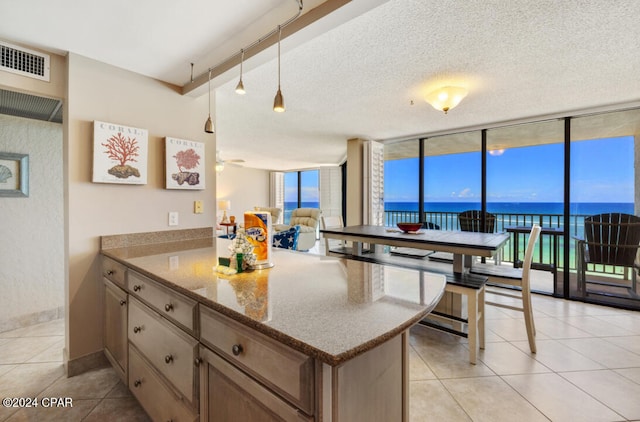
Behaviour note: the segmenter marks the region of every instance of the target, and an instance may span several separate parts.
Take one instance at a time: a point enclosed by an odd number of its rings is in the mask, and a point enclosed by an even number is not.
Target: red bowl
[[[398,223],[397,224],[398,228],[405,232],[415,232],[421,229],[422,227],[422,223],[416,223],[400,222]]]

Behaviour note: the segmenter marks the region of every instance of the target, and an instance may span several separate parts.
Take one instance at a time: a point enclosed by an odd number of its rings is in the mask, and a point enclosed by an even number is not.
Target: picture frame
[[[94,121],[93,158],[93,167],[92,182],[97,183],[129,184],[142,185],[147,184],[148,146],[148,131],[144,129],[126,126],[114,123]]]
[[[165,189],[204,190],[206,177],[205,164],[205,143],[170,137],[165,137]]]
[[[29,155],[16,153],[0,152],[0,197],[29,197]]]

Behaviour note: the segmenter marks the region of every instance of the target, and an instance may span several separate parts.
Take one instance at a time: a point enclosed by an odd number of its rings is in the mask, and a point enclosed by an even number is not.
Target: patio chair
[[[353,254],[353,249],[347,246],[347,242],[339,240],[324,238],[325,246],[325,254],[329,256],[333,255],[338,256],[349,255]],[[344,227],[342,216],[321,216],[321,229],[336,229]]]
[[[485,288],[485,293],[505,297],[518,299],[522,302],[521,306],[503,302],[499,302],[491,300],[486,296],[485,303],[489,305],[523,312],[524,316],[529,346],[532,353],[536,353],[535,330],[531,300],[530,279],[531,267],[535,245],[539,237],[541,229],[539,225],[533,224],[526,249],[522,269],[503,266],[497,266],[485,264],[475,264],[471,269],[471,274],[483,275],[488,277],[487,285]],[[521,288],[519,292],[511,288],[513,286]],[[508,288],[495,289],[495,287],[506,287]]]
[[[576,262],[578,285],[578,290],[582,293],[583,297],[587,295],[587,283],[627,289],[631,296],[637,297],[637,289],[636,272],[640,267],[636,259],[640,243],[640,217],[633,215],[621,213],[605,213],[584,218],[584,239],[576,238]],[[587,265],[602,266],[608,265],[624,268],[625,280],[619,281],[586,280]],[[628,271],[631,271],[631,281],[627,277]],[[598,293],[607,294],[603,291]]]
[[[496,216],[491,213],[484,213],[479,210],[468,210],[458,214],[458,222],[461,231],[489,233],[495,233],[495,228]],[[494,261],[496,265],[500,265],[502,251],[497,253]],[[480,262],[485,263],[485,258],[482,258]]]

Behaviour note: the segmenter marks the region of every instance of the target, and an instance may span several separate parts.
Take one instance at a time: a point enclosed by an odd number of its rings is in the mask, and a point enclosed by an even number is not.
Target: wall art
[[[28,197],[29,185],[29,156],[26,154],[11,153],[5,152],[0,152],[0,197]]]
[[[97,183],[138,184],[147,184],[148,143],[148,133],[146,129],[135,128],[113,123],[94,121],[93,168],[92,182]]]
[[[205,143],[169,137],[165,137],[165,189],[177,189],[200,190],[205,189]]]

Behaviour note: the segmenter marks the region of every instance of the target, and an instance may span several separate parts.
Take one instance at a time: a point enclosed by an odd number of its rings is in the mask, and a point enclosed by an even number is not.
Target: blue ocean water
[[[563,214],[563,203],[536,202],[523,202],[519,203],[509,202],[489,202],[487,205],[487,211],[499,214]],[[570,214],[590,215],[609,212],[618,212],[632,214],[634,213],[634,203],[572,203],[570,207]],[[480,209],[480,202],[429,202],[424,204],[424,210],[428,212],[450,212],[457,213],[472,209]],[[385,205],[385,211],[418,211],[418,202],[387,202]]]

